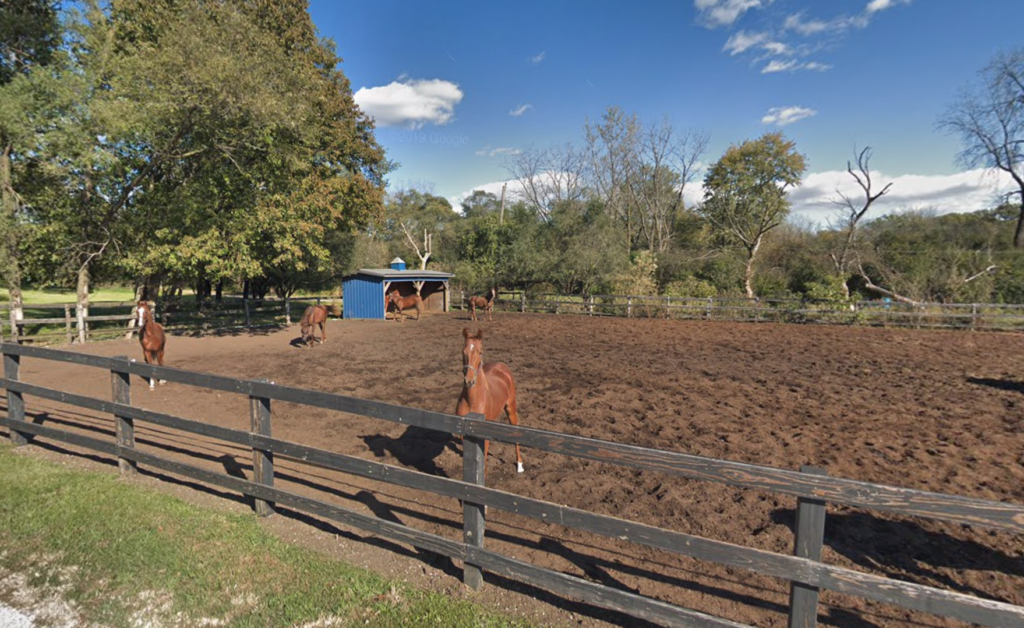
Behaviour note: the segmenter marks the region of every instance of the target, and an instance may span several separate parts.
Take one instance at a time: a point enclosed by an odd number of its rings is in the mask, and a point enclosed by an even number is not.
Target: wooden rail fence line
[[[1024,607],[821,563],[826,503],[878,510],[1024,534],[1024,505],[940,494],[829,477],[822,470],[808,467],[793,471],[706,458],[484,421],[482,415],[456,416],[259,381],[239,379],[142,364],[123,357],[112,358],[7,343],[1,344],[8,414],[0,422],[17,446],[39,437],[115,456],[122,474],[133,474],[139,464],[252,496],[257,514],[268,517],[279,506],[301,511],[464,562],[464,582],[473,587],[482,587],[485,573],[494,573],[589,603],[668,626],[742,628],[742,624],[526,563],[484,548],[487,506],[543,521],[790,581],[789,628],[812,628],[817,624],[818,591],[824,589],[986,626],[1019,628],[1024,625]],[[483,440],[517,443],[558,454],[798,497],[794,555],[784,555],[651,526],[486,487],[483,480]],[[272,400],[356,414],[463,436],[463,480],[450,479],[274,438],[271,433]],[[275,456],[463,501],[463,541],[459,542],[274,487]],[[250,400],[250,431],[234,430],[131,406],[131,375],[245,395]],[[250,447],[255,465],[251,481],[168,459],[135,448],[134,427],[136,420]],[[21,357],[74,363],[110,371],[111,401],[56,390],[20,381]],[[97,411],[114,417],[116,433],[114,442],[26,421],[24,395]]]
[[[82,343],[97,337],[129,336],[136,332],[134,313],[108,315],[85,315],[85,311],[74,304],[44,304],[24,306],[22,310],[63,310],[63,317],[18,318],[7,304],[0,304],[0,342],[5,341],[4,328],[8,329],[6,339],[12,342],[49,342]],[[290,320],[293,306],[298,312],[307,305],[340,302],[340,298],[316,296],[277,300],[268,298],[257,301],[263,305],[256,305],[254,299],[245,300],[235,297],[225,297],[225,301],[218,305],[208,305],[204,308],[188,308],[169,312],[159,307],[154,312],[167,331],[177,331],[201,329],[226,329],[255,327],[254,318],[269,315],[275,318],[283,316],[286,321]],[[90,304],[90,308],[101,310],[121,309],[134,312],[135,302],[99,302]],[[63,331],[26,333],[25,327],[56,326],[64,325]],[[127,325],[94,329],[91,323],[116,321]],[[2,314],[4,309],[8,310],[7,315]]]
[[[498,293],[495,307],[501,311],[628,317],[721,320],[741,322],[772,322],[844,324],[941,329],[963,329],[993,331],[1024,331],[1024,304],[958,304],[924,303],[913,305],[898,302],[862,301],[840,306],[809,300],[760,298],[643,296],[639,295],[586,295],[528,294],[520,291]],[[462,291],[461,309],[467,309],[467,293]]]

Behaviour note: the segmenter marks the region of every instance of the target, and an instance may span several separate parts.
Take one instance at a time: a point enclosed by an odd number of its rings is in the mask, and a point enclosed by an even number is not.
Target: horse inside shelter
[[[387,311],[387,293],[397,290],[400,296],[407,297],[419,292],[426,312],[446,312],[450,310],[450,295],[449,284],[452,274],[438,271],[410,270],[394,267],[390,269],[363,269],[343,280],[343,317],[347,319],[385,319]],[[392,264],[397,266],[401,259]]]

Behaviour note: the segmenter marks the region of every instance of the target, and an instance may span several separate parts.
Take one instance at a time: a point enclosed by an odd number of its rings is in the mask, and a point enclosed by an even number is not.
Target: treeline
[[[855,153],[846,167],[863,196],[838,198],[832,228],[821,229],[787,222],[790,210],[788,191],[799,184],[806,163],[792,142],[777,132],[731,147],[705,171],[703,199],[689,207],[683,196],[708,143],[705,136],[696,131],[679,132],[667,122],[647,125],[613,107],[598,122],[585,124],[583,143],[517,153],[508,166],[514,176],[504,206],[497,195],[476,190],[456,211],[445,199],[415,188],[389,194],[383,221],[357,238],[353,266],[381,267],[398,255],[411,264],[455,272],[456,283],[481,294],[491,287],[569,294],[614,294],[692,296],[802,297],[838,302],[886,297],[911,302],[1024,302],[1024,255],[1013,243],[1020,207],[1008,204],[968,214],[909,212],[877,218],[871,215],[872,204],[890,191],[890,186],[879,188],[871,182],[870,148]]]
[[[584,126],[578,143],[517,152],[507,164],[512,179],[507,199],[477,191],[456,208],[428,190],[385,190],[393,166],[374,137],[373,124],[356,106],[332,42],[319,38],[304,0],[86,0],[62,5],[51,0],[13,0],[0,5],[0,266],[14,308],[19,308],[22,285],[77,287],[79,303],[87,304],[90,284],[131,284],[149,298],[172,298],[191,287],[201,298],[224,290],[287,296],[298,290],[334,290],[342,276],[360,267],[383,267],[396,255],[416,266],[453,271],[458,284],[480,293],[492,287],[579,294],[803,296],[833,300],[886,297],[910,301],[1024,302],[1024,213],[1018,204],[955,216],[912,213],[876,218],[871,205],[890,191],[871,184],[870,149],[854,154],[847,170],[864,194],[840,200],[833,228],[816,230],[791,224],[789,191],[799,185],[807,164],[792,141],[777,132],[734,145],[706,168],[708,136],[667,122],[647,123],[614,107]],[[965,140],[965,163],[1015,171],[1024,161],[1020,132],[995,141],[983,134],[991,129],[1024,129],[1024,52],[998,56],[983,76],[1000,89],[958,102],[942,122]],[[703,171],[703,198],[688,205],[686,191]]]
[[[92,283],[128,283],[151,297],[178,295],[186,286],[203,295],[223,287],[289,294],[300,287],[329,287],[346,263],[354,232],[381,218],[387,174],[393,167],[374,138],[373,125],[356,106],[332,42],[319,38],[303,0],[118,0],[57,3],[49,0],[13,0],[0,6],[0,165],[2,269],[15,308],[20,306],[20,286],[77,286],[80,303],[86,303]]]

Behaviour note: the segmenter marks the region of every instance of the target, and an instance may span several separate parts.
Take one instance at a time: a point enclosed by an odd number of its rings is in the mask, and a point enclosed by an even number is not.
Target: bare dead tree
[[[846,298],[851,295],[848,284],[852,259],[856,257],[857,233],[859,224],[874,202],[889,192],[892,186],[891,181],[880,190],[874,193],[870,170],[871,147],[866,147],[860,151],[853,150],[856,157],[856,171],[851,163],[847,161],[847,171],[863,192],[864,198],[857,202],[838,189],[839,200],[832,200],[833,203],[843,208],[844,216],[839,248],[829,254],[834,266],[836,274],[841,280]],[[861,270],[860,275],[867,279]]]
[[[506,168],[519,185],[519,193],[538,213],[543,219],[547,220],[553,208],[563,203],[582,200],[586,194],[584,173],[585,161],[582,152],[569,143],[545,149],[528,149],[511,156],[506,163]]]
[[[982,167],[1006,172],[1018,186],[1015,195],[1022,201],[1014,237],[1014,248],[1024,248],[1024,47],[1011,51],[997,54],[991,63],[980,72],[981,84],[974,92],[964,88],[955,102],[938,121],[938,127],[960,137],[963,148],[957,159],[967,167]]]
[[[426,270],[426,266],[429,259],[432,254],[432,236],[427,229],[423,230],[422,250],[412,236],[409,227],[403,222],[399,222],[400,225],[406,237],[407,242],[409,246],[415,253],[420,260],[421,270]]]

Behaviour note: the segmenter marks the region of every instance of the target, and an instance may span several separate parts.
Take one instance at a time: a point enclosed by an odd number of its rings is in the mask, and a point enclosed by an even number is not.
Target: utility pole
[[[505,199],[505,194],[506,190],[507,182],[503,183],[500,205],[499,224],[503,224],[503,219]]]

